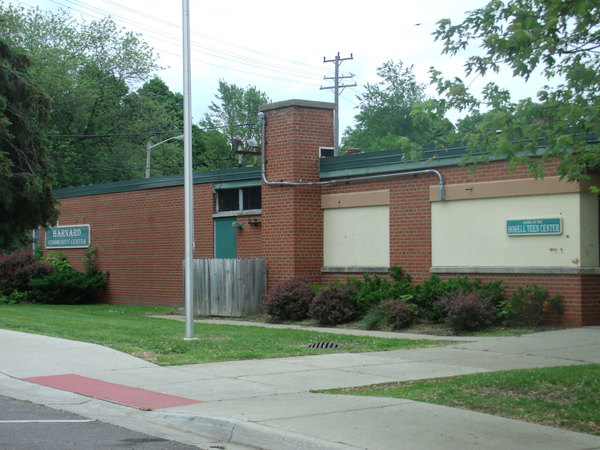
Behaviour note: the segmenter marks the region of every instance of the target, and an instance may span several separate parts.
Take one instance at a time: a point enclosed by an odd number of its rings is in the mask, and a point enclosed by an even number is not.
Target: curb
[[[234,419],[185,415],[162,413],[158,413],[155,418],[169,423],[176,424],[182,428],[219,441],[226,442],[268,450],[296,450],[300,448],[305,449],[342,450],[357,449],[358,447],[350,446],[292,432],[285,431],[266,425]]]
[[[66,391],[29,383],[0,372],[0,386],[6,391],[4,395],[81,415],[85,417],[128,428],[140,432],[192,445],[196,445],[211,440],[268,450],[295,450],[300,449],[348,450],[358,448],[292,432],[283,431],[273,427],[256,423],[221,417],[208,417],[178,413],[171,413],[159,410],[145,411]]]

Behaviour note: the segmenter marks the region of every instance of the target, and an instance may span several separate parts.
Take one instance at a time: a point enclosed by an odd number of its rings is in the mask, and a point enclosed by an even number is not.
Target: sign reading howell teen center
[[[45,236],[45,242],[46,248],[86,248],[90,246],[90,225],[74,225],[72,226],[63,226],[47,228]]]
[[[548,219],[537,219],[515,220],[507,220],[506,225],[506,231],[508,235],[558,235],[562,233],[562,219],[558,218],[550,218]]]

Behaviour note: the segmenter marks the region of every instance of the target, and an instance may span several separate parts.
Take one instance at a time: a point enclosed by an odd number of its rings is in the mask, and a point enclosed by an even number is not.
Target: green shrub
[[[381,329],[383,325],[391,326],[392,330],[399,330],[404,329],[412,323],[415,315],[415,306],[408,302],[412,299],[412,295],[405,295],[404,298],[399,299],[385,300],[371,309],[360,322],[367,329]]]
[[[499,314],[502,319],[504,324],[510,324],[522,326],[535,326],[539,325],[543,318],[545,313],[551,313],[558,314],[563,311],[560,304],[561,296],[557,295],[551,298],[547,290],[540,288],[534,283],[523,286],[519,285],[510,300],[503,303],[502,308]]]
[[[504,285],[502,280],[491,282],[486,284],[482,284],[479,279],[475,279],[475,287],[474,291],[483,293],[491,296],[492,302],[497,309],[505,299],[505,291],[508,286]]]
[[[350,277],[347,282],[355,290],[352,296],[358,315],[362,316],[382,301],[387,299],[400,298],[405,295],[410,295],[413,291],[413,287],[411,283],[410,277],[404,274],[401,268],[394,266],[389,270],[394,281],[390,281],[382,278],[378,275],[365,274],[362,279]]]
[[[352,321],[356,316],[356,310],[352,296],[354,292],[354,288],[350,287],[342,287],[334,285],[321,288],[310,303],[309,312],[310,317],[317,320],[321,325],[334,325]]]
[[[30,293],[26,291],[24,292],[15,290],[7,295],[0,293],[0,304],[8,304],[29,303],[30,301]]]
[[[412,281],[410,275],[405,273],[403,269],[399,266],[391,266],[389,270],[390,275],[395,282],[399,283],[408,284],[410,285]]]
[[[311,289],[303,279],[299,278],[287,280],[280,283],[273,288],[270,293],[266,295],[263,303],[264,311],[276,320],[281,321],[289,320],[294,321],[305,320],[308,316],[309,306],[313,296]]]
[[[432,274],[428,280],[426,280],[415,288],[414,302],[419,309],[420,314],[436,322],[443,322],[446,316],[446,311],[441,307],[439,302],[442,298],[450,296],[460,291],[465,292],[477,292],[490,297],[493,305],[498,309],[504,301],[504,292],[506,288],[502,281],[495,281],[488,284],[483,284],[479,279],[469,280],[467,276],[461,276],[450,278],[446,281],[436,274]]]
[[[438,302],[438,306],[440,310],[444,311],[445,315],[444,323],[456,332],[478,330],[490,327],[494,322],[497,316],[497,311],[494,305],[492,296],[481,292],[468,292],[460,290],[442,298]]]
[[[85,272],[78,272],[68,262],[65,255],[61,253],[52,253],[41,260],[54,267],[51,273],[40,277],[30,279],[31,297],[32,301],[39,303],[54,304],[75,304],[92,303],[98,300],[99,293],[105,287],[108,274],[100,272],[95,265],[96,249],[88,248],[85,254]]]
[[[429,279],[426,280],[415,288],[415,293],[414,302],[418,308],[420,315],[424,316],[436,322],[441,322],[444,317],[444,312],[438,306],[439,300],[445,296],[453,293],[455,289],[449,282],[445,282],[441,277],[436,274],[431,274]]]

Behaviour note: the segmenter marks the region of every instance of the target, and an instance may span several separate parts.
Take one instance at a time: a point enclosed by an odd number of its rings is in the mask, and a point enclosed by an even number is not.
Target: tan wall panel
[[[352,193],[336,194],[323,195],[321,198],[321,207],[324,209],[339,208],[346,208],[368,206],[389,205],[390,201],[389,190],[377,190],[379,191],[356,192]]]
[[[390,262],[389,225],[389,206],[371,206],[367,207],[324,209],[324,267],[389,267]]]
[[[557,177],[548,177],[544,179],[525,179],[485,182],[445,185],[445,201],[473,199],[522,196],[527,195],[537,195],[579,192],[588,189],[577,182],[572,182],[562,181]],[[430,186],[430,201],[434,202],[439,201],[438,190],[438,186]]]
[[[432,266],[522,267],[526,266],[547,267],[579,267],[582,263],[581,246],[580,197],[579,193],[565,194],[495,198],[432,203]],[[540,218],[563,218],[563,231],[561,235],[511,236],[506,235],[506,219],[538,219]],[[595,227],[590,216],[590,222],[587,226],[596,230],[596,236],[598,227],[596,214]],[[590,258],[588,262],[598,261]]]

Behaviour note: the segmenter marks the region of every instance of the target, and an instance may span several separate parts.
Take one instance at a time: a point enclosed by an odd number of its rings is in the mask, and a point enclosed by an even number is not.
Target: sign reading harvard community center
[[[74,225],[72,226],[63,226],[47,228],[45,236],[45,244],[47,249],[58,248],[86,248],[90,246],[90,225]]]
[[[506,231],[508,235],[518,236],[523,235],[558,235],[562,233],[562,219],[558,218],[550,218],[548,219],[537,219],[515,220],[507,220],[506,225]]]

